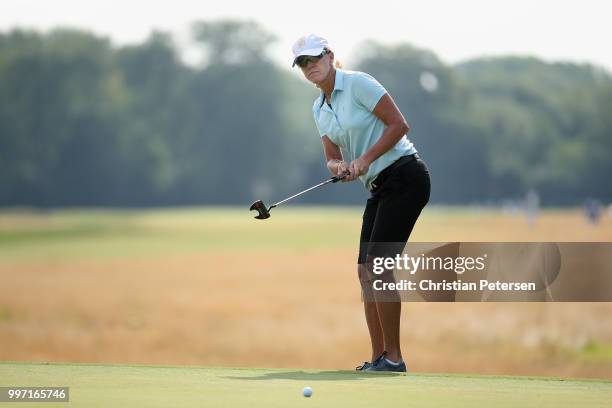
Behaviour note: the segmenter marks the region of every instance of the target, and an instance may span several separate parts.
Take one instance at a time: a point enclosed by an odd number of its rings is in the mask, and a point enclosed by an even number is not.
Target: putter
[[[260,200],[255,201],[250,207],[250,211],[257,211],[258,215],[253,218],[260,219],[266,219],[270,217],[270,210],[276,207],[281,204],[286,202],[307,192],[330,183],[335,183],[345,178],[348,174],[350,173],[346,172],[341,175],[333,177],[307,189],[291,196],[283,200],[271,205],[270,207],[266,208],[265,204]]]

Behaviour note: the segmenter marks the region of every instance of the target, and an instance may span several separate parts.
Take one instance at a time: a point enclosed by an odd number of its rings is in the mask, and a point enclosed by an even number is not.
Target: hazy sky
[[[189,21],[227,17],[256,20],[280,38],[272,54],[279,62],[288,64],[291,60],[290,46],[297,37],[309,32],[315,32],[328,38],[339,59],[350,62],[350,56],[357,54],[360,41],[370,38],[387,43],[408,42],[416,46],[433,50],[443,60],[450,63],[477,56],[510,54],[533,55],[549,60],[568,60],[602,65],[612,72],[612,26],[609,22],[612,15],[612,2],[605,0],[515,0],[511,1],[477,0],[446,1],[432,0],[408,1],[377,0],[371,1],[316,0],[296,2],[256,0],[194,1],[184,0],[162,1],[123,1],[120,5],[110,0],[56,0],[50,1],[0,0],[0,31],[6,31],[15,27],[47,29],[59,26],[69,26],[88,29],[111,37],[116,44],[140,42],[155,28],[171,31],[184,39]]]

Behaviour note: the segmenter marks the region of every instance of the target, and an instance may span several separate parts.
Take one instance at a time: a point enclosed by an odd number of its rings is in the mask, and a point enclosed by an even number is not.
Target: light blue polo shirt
[[[372,112],[380,99],[387,91],[379,82],[367,73],[337,69],[335,83],[331,98],[331,107],[326,103],[323,91],[313,104],[314,120],[321,137],[327,135],[332,142],[348,152],[351,158],[344,158],[348,163],[362,155],[381,138],[385,127],[384,123]],[[404,135],[395,146],[381,156],[371,164],[367,173],[359,177],[367,188],[371,190],[371,183],[381,171],[402,156],[417,153],[416,147]]]

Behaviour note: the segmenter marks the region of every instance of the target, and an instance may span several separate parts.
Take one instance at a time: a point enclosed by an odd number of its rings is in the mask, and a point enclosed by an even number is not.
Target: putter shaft
[[[332,178],[327,180],[309,188],[305,190],[295,194],[276,203],[272,205],[271,205],[269,209],[271,209],[283,203],[303,194],[316,188],[320,187],[329,183],[332,183],[337,181],[339,181]]]
[[[259,214],[254,218],[261,219],[266,219],[270,217],[270,210],[281,204],[290,200],[307,192],[327,184],[330,183],[335,183],[345,178],[348,174],[350,173],[346,172],[341,175],[333,177],[307,189],[291,196],[271,205],[268,209],[265,205],[261,200],[259,200],[253,203],[250,208],[251,211],[256,210]]]

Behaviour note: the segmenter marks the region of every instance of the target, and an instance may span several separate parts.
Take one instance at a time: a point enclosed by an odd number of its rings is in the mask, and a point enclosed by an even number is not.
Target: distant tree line
[[[67,206],[139,206],[223,204],[245,205],[256,199],[279,199],[327,176],[321,144],[311,117],[311,106],[319,91],[270,59],[266,53],[275,36],[253,22],[223,20],[194,23],[193,40],[207,58],[197,67],[183,62],[170,34],[155,32],[142,44],[116,48],[107,39],[82,31],[60,29],[47,33],[19,30],[0,34],[0,205],[48,207]],[[606,70],[589,65],[544,62],[535,58],[512,57],[477,59],[455,65],[444,64],[431,52],[406,45],[392,46],[368,41],[355,66],[346,67],[371,73],[390,91],[412,128],[409,136],[431,168],[432,202],[453,204],[490,203],[523,196],[530,189],[538,191],[544,205],[575,205],[590,197],[612,202],[612,114],[612,77]],[[367,194],[357,182],[303,196],[303,203],[357,203]]]

